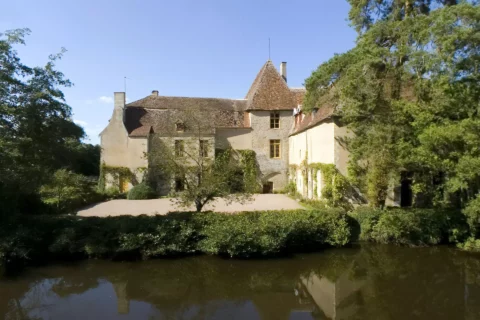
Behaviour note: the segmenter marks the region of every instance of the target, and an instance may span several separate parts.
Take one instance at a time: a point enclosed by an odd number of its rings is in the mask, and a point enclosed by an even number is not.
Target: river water
[[[469,255],[447,247],[425,248],[410,248],[380,245],[365,245],[360,247],[327,250],[320,253],[299,255],[290,258],[267,260],[229,260],[216,257],[199,256],[172,260],[155,260],[140,262],[91,261],[32,268],[13,278],[0,278],[0,319],[11,319],[276,319],[466,319],[480,319],[480,256]]]

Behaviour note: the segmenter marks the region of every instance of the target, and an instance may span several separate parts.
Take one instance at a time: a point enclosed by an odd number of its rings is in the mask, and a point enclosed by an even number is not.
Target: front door
[[[125,178],[127,177],[121,176],[119,178],[119,191],[122,192],[122,193],[127,191],[129,182],[128,179]]]
[[[273,182],[266,182],[263,186],[263,192],[264,194],[273,193]]]

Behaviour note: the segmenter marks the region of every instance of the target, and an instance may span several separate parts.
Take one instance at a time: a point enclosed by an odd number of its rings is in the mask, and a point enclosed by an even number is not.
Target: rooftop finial
[[[268,60],[270,60],[271,56],[270,58],[271,53],[270,40],[270,36],[268,39],[268,51],[269,49],[268,53],[269,51]]]

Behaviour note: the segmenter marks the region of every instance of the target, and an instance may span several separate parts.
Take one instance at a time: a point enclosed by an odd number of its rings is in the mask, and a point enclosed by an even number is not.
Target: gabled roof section
[[[291,110],[297,106],[295,94],[291,91],[283,78],[274,66],[271,60],[268,60],[257,75],[246,96],[247,102],[247,110]]]

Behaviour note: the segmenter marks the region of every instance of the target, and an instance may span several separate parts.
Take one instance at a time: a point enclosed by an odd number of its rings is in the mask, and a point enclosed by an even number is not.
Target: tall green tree
[[[373,1],[351,0],[350,18],[359,33],[356,47],[347,53],[336,56],[322,65],[306,80],[307,94],[305,107],[307,111],[320,106],[326,98],[336,104],[336,113],[354,132],[356,136],[346,141],[352,156],[350,165],[351,175],[368,197],[372,205],[381,206],[385,202],[388,187],[398,180],[403,172],[413,173],[414,190],[418,201],[424,198],[423,204],[437,204],[462,206],[478,192],[478,162],[480,154],[475,146],[480,134],[478,130],[480,103],[480,8],[474,2],[436,1]]]
[[[22,63],[13,46],[25,44],[24,38],[31,32],[27,29],[18,29],[0,34],[0,204],[0,212],[9,213],[21,210],[20,205],[28,203],[25,199],[36,195],[41,184],[46,181],[55,169],[68,165],[71,160],[66,155],[71,154],[71,146],[80,144],[80,140],[84,135],[83,129],[72,122],[71,117],[71,108],[67,105],[61,88],[72,86],[71,82],[59,71],[55,67],[55,62],[61,58],[66,49],[55,55],[51,55],[45,67],[29,67]]]

